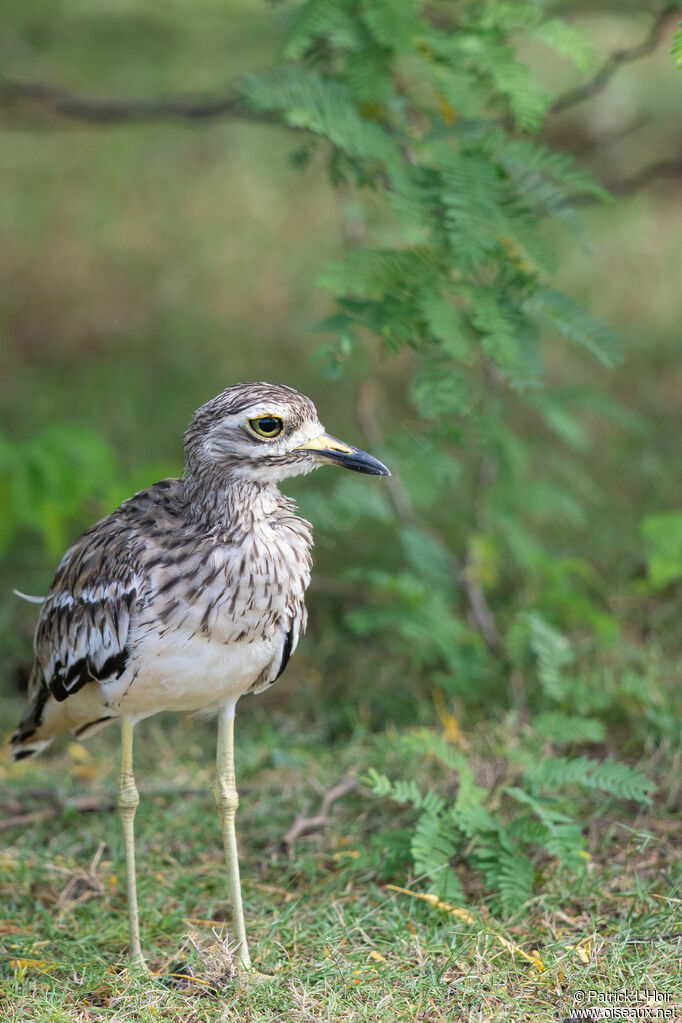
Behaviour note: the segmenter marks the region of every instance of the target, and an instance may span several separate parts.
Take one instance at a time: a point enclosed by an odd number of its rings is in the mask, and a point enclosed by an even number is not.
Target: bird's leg
[[[134,820],[136,809],[139,803],[139,796],[133,773],[133,723],[123,717],[121,733],[121,767],[118,790],[118,806],[121,817],[125,852],[127,901],[130,940],[129,953],[132,965],[138,968],[147,969],[141,950],[136,885],[134,833]]]
[[[235,817],[238,804],[238,794],[236,789],[234,763],[234,704],[229,704],[220,709],[217,752],[215,796],[220,816],[228,875],[228,880],[235,935],[239,944],[238,955],[242,971],[247,972],[252,969],[247,944],[241,893],[237,845],[235,826]]]

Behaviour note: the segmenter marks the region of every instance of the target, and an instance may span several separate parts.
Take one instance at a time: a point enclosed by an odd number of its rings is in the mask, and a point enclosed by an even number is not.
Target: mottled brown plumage
[[[324,433],[311,400],[285,386],[260,383],[231,386],[196,412],[185,435],[186,475],[181,479],[167,479],[137,494],[85,532],[65,554],[39,614],[29,692],[31,705],[12,738],[15,758],[38,752],[55,734],[70,727],[82,736],[122,714],[136,721],[162,709],[211,710],[249,690],[258,691],[276,680],[295,648],[306,623],[304,596],[310,578],[312,537],[310,524],[295,514],[295,505],[276,488],[278,479],[307,472],[316,466],[316,453],[299,446]],[[262,440],[245,430],[245,419],[281,413],[286,427],[279,438]]]
[[[37,754],[59,732],[70,729],[81,737],[116,718],[123,718],[123,763],[119,794],[126,843],[133,956],[141,961],[135,893],[132,823],[137,797],[132,771],[132,724],[162,710],[221,712],[219,769],[221,818],[224,824],[237,918],[241,918],[234,826],[236,803],[231,754],[233,709],[241,694],[266,688],[281,675],[307,623],[304,596],[310,579],[312,536],[310,524],[296,515],[295,505],[278,491],[279,480],[309,472],[322,462],[337,463],[360,472],[383,475],[389,472],[376,459],[324,433],[312,401],[290,388],[261,382],[231,386],[196,412],[185,434],[185,477],[164,480],[139,493],[87,530],[66,553],[40,610],[29,690],[30,705],[11,739],[15,759]],[[239,937],[244,965],[249,966],[242,920]]]

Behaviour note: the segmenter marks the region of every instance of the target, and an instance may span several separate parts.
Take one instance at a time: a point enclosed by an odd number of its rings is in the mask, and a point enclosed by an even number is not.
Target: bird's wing
[[[121,676],[129,658],[127,644],[130,622],[144,592],[144,577],[136,551],[136,538],[126,526],[110,517],[92,527],[67,551],[50,590],[42,605],[35,637],[36,664],[34,674],[57,701],[62,701],[92,680],[102,680]]]

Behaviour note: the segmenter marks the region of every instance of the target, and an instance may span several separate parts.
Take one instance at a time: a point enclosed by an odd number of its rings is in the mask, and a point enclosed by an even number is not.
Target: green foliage
[[[430,815],[406,801],[355,791],[332,803],[326,828],[299,837],[284,856],[272,853],[298,813],[315,813],[323,795],[368,755],[367,736],[345,737],[332,748],[321,732],[325,703],[307,723],[302,743],[299,718],[254,700],[240,715],[237,735],[239,772],[244,788],[238,815],[242,879],[249,938],[265,982],[237,985],[225,978],[225,942],[232,943],[224,865],[217,816],[206,777],[211,757],[207,723],[176,716],[149,722],[137,747],[137,773],[145,779],[136,826],[141,917],[145,947],[150,963],[174,963],[182,946],[183,987],[137,978],[124,969],[127,942],[122,838],[118,814],[72,810],[102,784],[102,802],[108,804],[118,752],[117,729],[101,731],[85,765],[83,747],[67,747],[12,774],[0,795],[5,830],[0,872],[5,920],[1,938],[0,999],[7,1019],[47,1023],[90,1016],[147,1023],[198,1020],[207,1023],[310,1023],[312,998],[328,1019],[355,1016],[367,1023],[415,1019],[421,999],[424,1019],[481,1018],[481,996],[497,997],[492,1013],[499,1019],[549,1020],[572,1013],[572,995],[559,1002],[564,984],[606,990],[631,989],[643,973],[658,991],[674,990],[680,976],[678,943],[661,938],[679,933],[682,915],[678,897],[681,875],[674,818],[649,811],[622,827],[621,807],[606,796],[607,819],[583,829],[597,836],[589,858],[569,855],[582,841],[570,833],[574,808],[555,809],[551,796],[520,797],[510,776],[500,805],[489,790],[502,765],[495,752],[481,760],[490,730],[464,754],[433,732],[405,737],[376,774],[388,794],[403,756],[417,790],[439,797]],[[107,894],[77,889],[67,899],[63,877],[80,876],[104,841],[107,849],[97,874]],[[441,892],[444,867],[463,890],[439,905],[392,888]],[[418,820],[433,877],[419,883],[410,837]],[[471,762],[484,785],[482,798],[470,788],[464,768]],[[512,914],[507,923],[490,915],[489,906],[501,910],[502,896]],[[674,772],[661,771],[661,783],[672,793],[678,787]],[[461,805],[456,829],[445,817],[454,800]],[[586,792],[584,812],[597,810],[592,792]],[[594,949],[596,920],[601,943],[592,957],[582,951]],[[514,723],[499,738],[514,744]],[[418,960],[405,956],[405,946],[418,947]],[[13,971],[10,959],[26,959],[26,965]],[[455,975],[456,994],[442,982]],[[27,812],[35,816],[31,827],[21,826]],[[55,800],[68,808],[55,816]],[[529,890],[532,899],[514,912]],[[415,837],[414,856],[423,854]]]
[[[561,55],[572,61],[579,70],[586,71],[593,67],[598,58],[598,50],[589,38],[580,30],[560,19],[550,18],[535,27],[531,34]]]
[[[539,713],[533,718],[532,725],[535,734],[540,742],[547,742],[557,746],[590,743],[595,744],[603,742],[606,736],[606,728],[605,723],[597,718],[568,714],[558,710],[547,710]]]
[[[573,660],[573,652],[567,638],[551,626],[537,612],[520,615],[513,624],[508,635],[508,649],[514,662],[520,666],[524,660],[524,654],[530,653],[535,657],[537,677],[546,695],[552,698],[560,698],[564,691],[564,678],[562,669]]]
[[[654,587],[662,587],[682,577],[682,513],[676,512],[654,514],[646,517],[642,524],[642,534],[647,548],[647,571],[649,580]]]
[[[371,564],[348,572],[377,599],[351,611],[346,620],[357,634],[396,637],[416,665],[472,675],[486,656],[472,618],[464,580],[479,586],[509,627],[520,613],[538,613],[560,625],[613,633],[612,622],[594,598],[595,578],[589,565],[547,553],[539,535],[548,517],[573,529],[585,525],[585,499],[593,486],[576,460],[589,448],[589,437],[564,397],[544,388],[546,353],[566,339],[607,368],[618,360],[613,332],[550,282],[558,261],[545,226],[552,219],[582,237],[575,200],[607,198],[606,193],[575,160],[534,139],[552,99],[516,52],[523,39],[541,40],[584,70],[595,60],[594,48],[576,27],[555,16],[551,5],[523,0],[514,3],[442,4],[437,15],[418,4],[384,0],[309,0],[295,12],[279,66],[244,80],[245,99],[262,115],[276,118],[314,139],[313,154],[326,141],[332,183],[376,193],[385,205],[379,231],[369,226],[365,242],[322,270],[319,283],[336,297],[336,311],[319,326],[337,337],[319,351],[319,364],[328,376],[365,372],[361,353],[369,348],[388,356],[412,349],[412,373],[407,395],[416,424],[391,430],[384,457],[397,469],[405,489],[399,516],[389,515],[382,535],[406,555],[401,567]],[[536,443],[514,421],[528,411],[565,445],[560,457],[536,462]],[[454,477],[463,479],[455,508],[450,499]],[[433,549],[441,570],[428,571]]]
[[[97,430],[81,425],[63,423],[56,425],[24,441],[14,441],[0,432],[0,556],[27,535],[41,543],[47,559],[57,563],[66,548],[79,532],[136,492],[156,481],[177,472],[177,466],[161,462],[139,467],[131,473],[123,474],[113,449]]]
[[[36,204],[28,236],[42,218],[59,224],[56,251],[73,257],[101,230],[112,307],[131,317],[120,330],[136,347],[109,390],[128,407],[100,428],[125,450],[146,432],[170,438],[187,411],[207,397],[207,380],[282,376],[298,354],[294,383],[307,390],[300,319],[283,329],[270,280],[295,297],[322,263],[319,213],[352,209],[344,250],[318,276],[335,305],[318,327],[328,335],[312,365],[335,385],[317,389],[325,419],[352,422],[349,398],[359,380],[371,385],[359,416],[370,446],[394,469],[393,491],[353,477],[318,474],[299,494],[303,512],[315,522],[320,588],[305,677],[296,698],[338,712],[333,693],[343,690],[348,720],[384,724],[390,715],[387,685],[421,721],[433,714],[423,695],[437,685],[467,720],[486,721],[487,764],[429,731],[404,735],[392,771],[369,774],[377,798],[392,805],[376,828],[398,878],[409,865],[433,891],[460,903],[483,884],[491,907],[509,915],[542,889],[552,863],[576,879],[585,860],[585,816],[618,800],[648,807],[648,780],[621,760],[643,753],[663,756],[680,744],[680,713],[654,642],[645,655],[625,646],[604,565],[624,562],[623,575],[639,572],[641,544],[610,527],[608,557],[603,554],[604,523],[619,516],[601,478],[601,434],[631,431],[635,415],[598,390],[619,355],[612,331],[554,284],[567,247],[587,252],[580,205],[609,198],[579,161],[546,145],[540,134],[554,96],[525,57],[549,47],[584,73],[605,56],[548,1],[416,4],[409,0],[312,0],[279,8],[266,43],[289,16],[290,30],[273,68],[242,77],[242,97],[259,119],[234,145],[230,123],[185,133],[175,125],[113,132],[85,132],[97,166],[78,176],[78,201],[67,191],[61,216]],[[108,444],[81,428],[60,429],[0,445],[1,549],[40,538],[53,562],[78,529],[166,470],[122,479]],[[84,39],[82,60],[64,62],[75,91],[95,81],[104,93],[129,84],[124,53],[134,35],[139,76],[130,78],[130,95],[215,88],[214,68],[201,58],[203,33],[236,72],[264,65],[263,24],[254,33],[257,57],[233,45],[223,8],[203,2],[184,27],[179,4],[156,38],[155,12],[132,34],[122,11],[115,48],[96,22],[82,23],[79,5],[59,2],[65,25],[57,49]],[[646,597],[682,576],[678,514],[649,515],[643,525],[649,580]],[[239,263],[261,224],[262,237],[253,259],[259,290],[225,278],[226,236],[239,235]],[[74,356],[60,378],[72,409],[90,400],[90,421],[99,421],[100,385],[83,387]],[[626,475],[650,495],[658,490],[651,450],[628,454]],[[294,192],[290,168],[273,172],[284,134],[270,125],[285,124],[297,145],[291,162],[310,175]],[[133,367],[146,366],[169,417],[131,415],[134,406],[147,411],[144,368],[135,391]],[[145,353],[135,316],[157,300],[161,319]],[[69,275],[99,299],[98,278],[78,263]],[[344,201],[334,210],[319,174],[322,161]],[[74,155],[68,140],[59,176],[43,155],[52,182],[68,178]],[[306,231],[312,257],[282,272]],[[575,388],[563,374],[583,364],[594,386]],[[143,266],[138,294],[116,264]],[[63,328],[76,353],[92,325]],[[22,133],[14,140],[21,167],[36,153]],[[194,42],[181,62],[171,57],[185,32]],[[120,215],[128,204],[141,219],[139,236]],[[492,642],[481,621],[480,607],[489,612],[499,641]],[[224,343],[224,320],[239,324],[238,341]],[[264,248],[286,250],[286,257],[264,267]],[[298,201],[288,235],[277,218]],[[236,206],[260,210],[235,228]],[[95,182],[89,206],[80,194],[88,172]],[[402,807],[404,828],[391,831],[394,803]],[[187,251],[195,253],[196,279],[187,279]],[[297,756],[277,746],[273,764]],[[132,190],[119,184],[128,159]],[[158,286],[159,261],[166,279],[183,287]],[[265,169],[260,190],[244,186]],[[206,322],[183,311],[206,307]],[[58,290],[46,269],[48,298]],[[220,284],[197,291],[199,278]],[[617,292],[619,272],[603,290]],[[115,229],[105,232],[108,203]],[[353,762],[373,759],[362,747]],[[501,718],[509,732],[497,742]]]
[[[116,462],[111,448],[96,431],[76,426],[59,425],[24,442],[0,436],[0,554],[16,540],[21,529],[28,527],[40,536],[48,554],[53,559],[61,557],[73,529],[88,504],[95,513],[103,513],[102,494],[110,492],[116,471]]]
[[[586,757],[527,756],[509,764],[504,785],[487,787],[477,785],[466,757],[437,734],[424,730],[407,734],[402,741],[403,754],[409,758],[410,771],[420,771],[420,760],[435,758],[444,769],[440,792],[434,787],[424,794],[414,781],[393,780],[372,768],[364,780],[376,796],[409,806],[416,812],[411,849],[414,870],[436,895],[462,903],[466,900],[457,870],[464,866],[480,873],[492,910],[505,916],[515,913],[530,899],[544,862],[551,859],[570,872],[581,872],[589,858],[575,795],[582,791],[605,794],[615,799],[633,801],[644,807],[650,804],[651,781],[634,767],[613,761],[600,762]],[[447,796],[456,778],[457,794],[453,800]]]
[[[314,365],[334,381],[324,398],[343,404],[358,378],[373,377],[376,430],[370,442],[394,469],[404,496],[396,503],[358,483],[341,479],[300,502],[319,528],[361,533],[343,560],[330,553],[325,570],[340,573],[366,596],[335,618],[355,633],[398,648],[415,672],[437,672],[446,688],[463,690],[500,674],[472,610],[472,587],[492,611],[499,635],[505,638],[524,614],[536,614],[561,631],[585,630],[612,641],[618,629],[604,602],[598,570],[571,550],[602,495],[585,467],[593,433],[585,423],[588,399],[546,382],[546,365],[561,357],[563,344],[607,367],[618,357],[611,332],[553,284],[561,244],[583,243],[577,204],[607,196],[578,161],[549,147],[539,136],[552,95],[525,55],[550,48],[584,74],[596,59],[594,44],[551,3],[529,0],[440,3],[437,9],[404,0],[310,0],[284,6],[267,25],[274,34],[288,18],[288,30],[270,69],[242,74],[244,55],[237,62],[242,101],[264,123],[253,132],[284,123],[296,140],[296,163],[309,170],[324,160],[359,228],[343,254],[323,269],[319,279],[336,306],[320,326],[328,335]],[[131,66],[145,71],[141,82],[154,82],[153,47],[163,51],[163,75],[169,75],[184,32],[180,6],[167,23],[150,15]],[[223,15],[209,4],[186,29],[190,51],[203,32],[212,35]],[[167,377],[184,375],[183,349],[165,341]],[[208,239],[204,222],[189,246],[219,251],[222,226]],[[87,523],[89,498],[74,478],[74,512]],[[72,528],[59,510],[60,528],[49,543],[55,555]],[[258,374],[283,371],[270,349]],[[202,387],[216,361],[212,350],[201,371]],[[196,324],[181,322],[175,333],[194,338]],[[96,465],[91,486],[100,497],[103,488]],[[222,280],[222,269],[208,272],[199,260],[199,273]],[[394,355],[397,369],[384,371],[383,358]],[[95,73],[83,53],[81,74]],[[95,41],[100,53],[107,33],[97,32]],[[200,61],[186,57],[201,80]],[[226,356],[221,375],[235,372]],[[222,297],[208,304],[222,309]]]
[[[671,54],[673,61],[678,69],[682,67],[682,22],[675,33],[671,48]]]
[[[651,804],[652,781],[638,769],[613,758],[602,760],[584,755],[555,755],[553,748],[573,748],[585,743],[602,743],[605,737],[605,726],[599,718],[586,716],[590,709],[603,711],[611,699],[601,684],[567,675],[574,662],[574,652],[566,637],[535,613],[519,617],[506,642],[517,671],[524,671],[541,686],[533,702],[544,708],[532,718],[520,745],[506,751],[507,761],[502,782],[478,784],[468,757],[439,734],[423,729],[401,737],[399,766],[408,774],[425,775],[425,763],[436,761],[442,769],[440,783],[429,788],[370,769],[365,780],[376,796],[408,806],[415,812],[411,856],[415,872],[441,897],[461,902],[466,901],[459,871],[464,867],[480,874],[492,911],[507,916],[516,912],[532,897],[548,860],[573,873],[580,872],[589,859],[583,825],[587,797],[632,802],[643,808]],[[628,692],[638,691],[645,700],[647,687],[634,681]],[[674,734],[679,736],[679,723],[672,725]],[[457,785],[454,801],[451,795],[454,779]]]
[[[335,297],[336,311],[319,326],[338,338],[320,354],[330,375],[352,369],[364,347],[388,356],[411,350],[409,437],[392,428],[385,458],[400,476],[395,515],[369,507],[359,492],[350,519],[381,524],[382,562],[349,567],[345,576],[369,596],[344,619],[356,636],[385,637],[389,653],[471,701],[474,688],[486,694],[499,671],[490,650],[526,681],[531,712],[528,747],[509,768],[511,778],[495,790],[477,785],[465,757],[431,733],[410,734],[403,743],[405,777],[370,772],[367,780],[375,794],[411,808],[414,815],[410,852],[414,869],[441,897],[464,900],[458,865],[478,872],[495,910],[508,915],[528,901],[547,856],[573,871],[585,864],[585,845],[577,802],[586,792],[647,805],[649,781],[623,762],[569,755],[578,744],[603,742],[607,732],[597,713],[588,717],[577,699],[570,630],[587,630],[608,642],[618,634],[614,620],[600,604],[598,573],[587,560],[546,551],[540,538],[549,518],[568,530],[585,528],[597,489],[578,464],[591,445],[579,407],[544,385],[546,356],[564,339],[602,367],[613,368],[619,357],[613,332],[552,283],[558,260],[545,225],[552,220],[585,243],[575,201],[609,198],[582,166],[532,137],[540,128],[553,98],[516,54],[520,40],[540,41],[585,70],[596,62],[596,50],[577,28],[554,16],[550,3],[440,4],[437,17],[428,7],[400,0],[311,0],[298,10],[283,52],[285,65],[246,81],[246,95],[255,108],[328,141],[332,183],[378,192],[393,218],[321,273],[319,283]],[[459,783],[454,801],[442,789],[420,787],[412,779],[416,761],[434,756]],[[548,432],[551,458],[537,460],[537,439],[517,424],[528,415]],[[492,640],[480,622],[480,604],[492,608],[505,637]],[[347,485],[341,482],[322,507],[332,516]],[[547,746],[570,750],[564,757],[548,753]]]
[[[599,791],[607,792],[620,799],[630,799],[646,805],[651,801],[647,794],[651,784],[646,777],[628,765],[612,761],[599,762],[586,757],[572,758],[548,758],[540,762],[536,762],[526,771],[526,782],[539,789],[552,789],[564,786],[578,786]]]

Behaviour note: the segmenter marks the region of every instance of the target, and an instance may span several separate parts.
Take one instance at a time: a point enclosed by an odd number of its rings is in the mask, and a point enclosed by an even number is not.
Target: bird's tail
[[[45,707],[51,698],[47,689],[42,687],[27,708],[21,719],[10,740],[12,756],[15,761],[31,757],[40,753],[50,742],[53,736],[42,737],[41,733]]]
[[[44,685],[37,691],[10,739],[12,754],[14,761],[36,756],[47,747],[55,736],[61,732],[71,730],[77,738],[86,738],[118,716],[105,706],[97,684],[91,684],[71,695],[64,701],[56,701]]]

